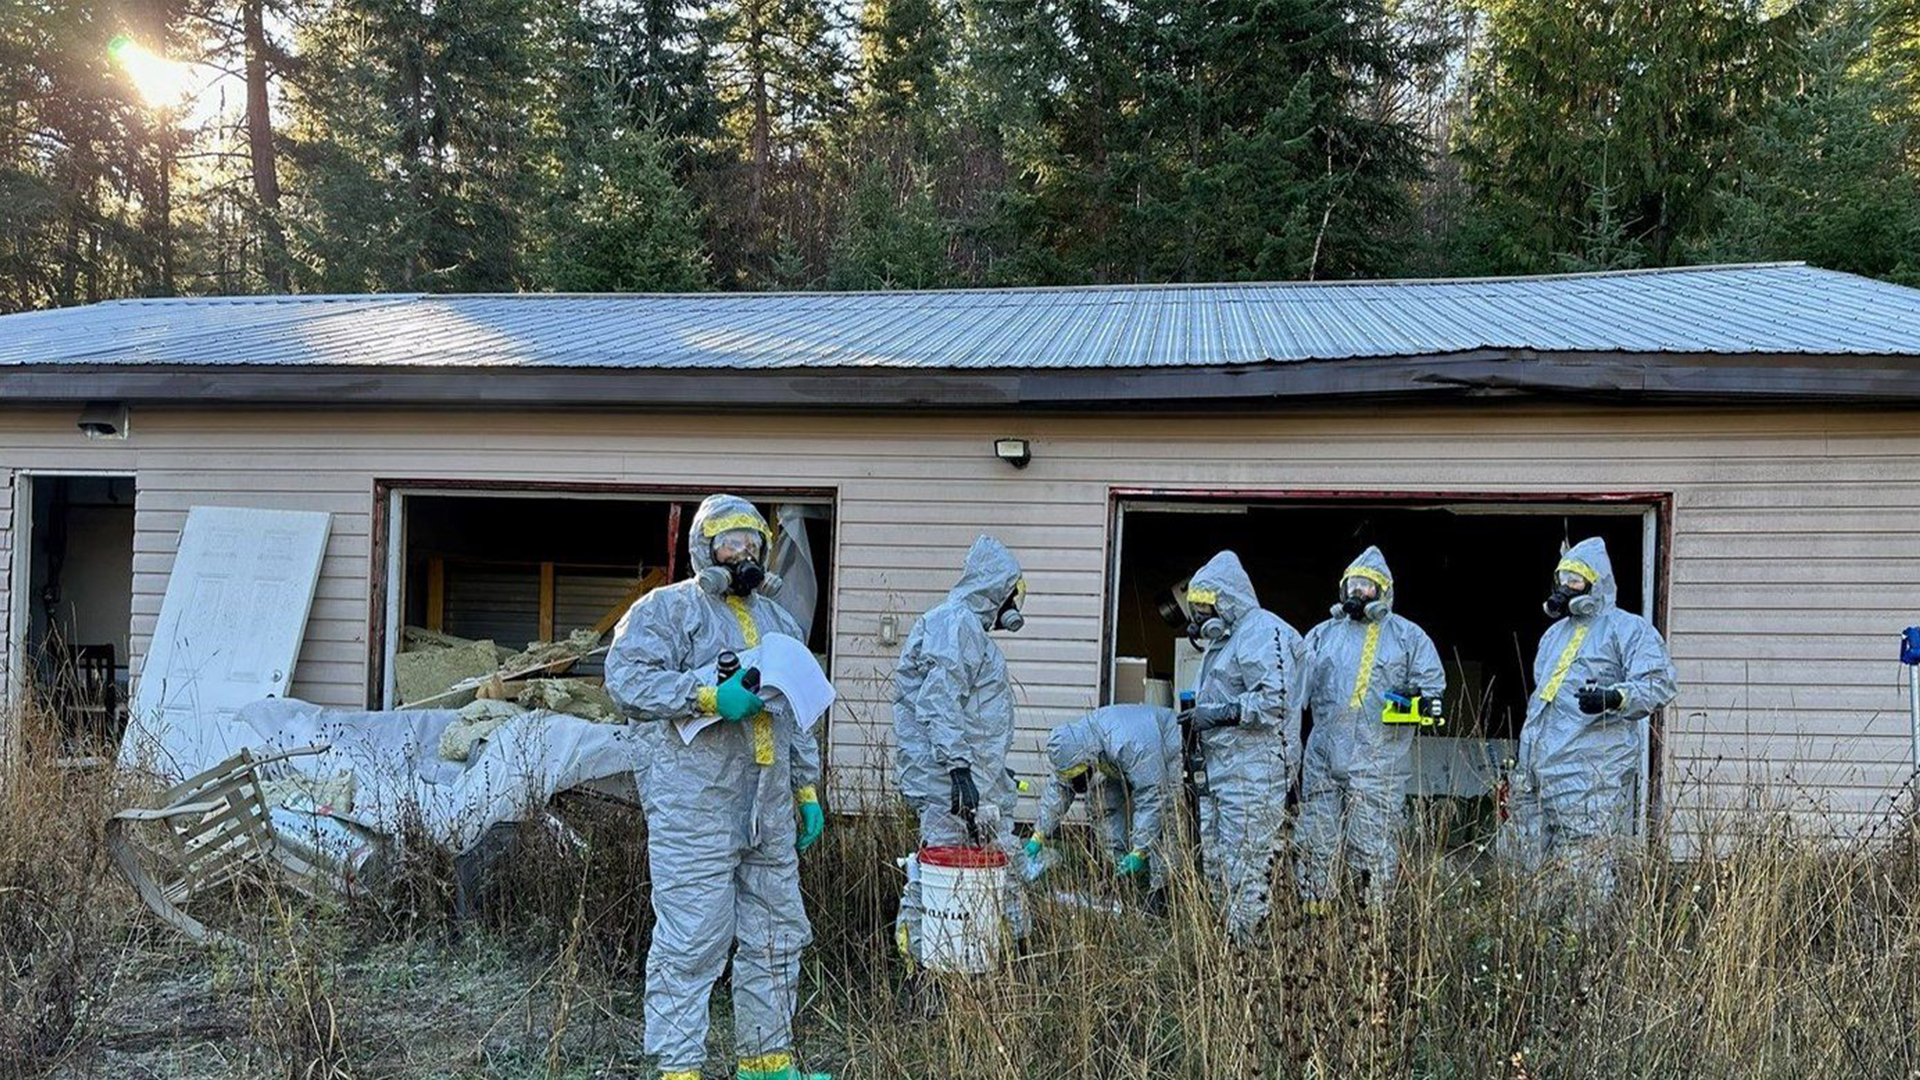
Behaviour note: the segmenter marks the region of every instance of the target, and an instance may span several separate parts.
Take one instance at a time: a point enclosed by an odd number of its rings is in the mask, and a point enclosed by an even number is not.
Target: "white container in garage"
[[[1171,709],[1174,705],[1174,697],[1173,684],[1170,679],[1145,679],[1145,703]]]
[[[1175,675],[1172,686],[1173,696],[1176,700],[1181,692],[1196,690],[1201,662],[1204,656],[1204,651],[1182,635],[1174,641],[1174,667]]]
[[[1121,656],[1114,659],[1113,695],[1112,699],[1115,704],[1136,704],[1146,701],[1147,661],[1142,657],[1129,657]]]

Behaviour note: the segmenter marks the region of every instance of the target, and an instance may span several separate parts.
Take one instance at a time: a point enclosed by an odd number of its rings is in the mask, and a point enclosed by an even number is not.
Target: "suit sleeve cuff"
[[[717,715],[717,687],[711,686],[700,686],[697,691],[695,706],[697,711],[704,715]]]

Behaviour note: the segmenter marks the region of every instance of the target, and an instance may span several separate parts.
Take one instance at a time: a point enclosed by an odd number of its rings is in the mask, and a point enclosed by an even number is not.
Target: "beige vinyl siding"
[[[834,675],[843,697],[833,720],[832,758],[843,794],[879,785],[890,755],[887,700],[893,652],[875,638],[883,613],[911,619],[945,594],[973,537],[992,530],[1024,557],[1030,585],[1028,629],[1003,638],[1023,708],[1014,766],[1034,772],[1045,728],[1098,703],[1110,495],[1114,487],[1441,492],[1673,492],[1675,511],[1668,627],[1684,689],[1667,716],[1666,790],[1674,807],[1738,803],[1754,779],[1837,813],[1860,816],[1882,808],[1909,770],[1904,674],[1894,660],[1894,632],[1920,615],[1920,591],[1908,559],[1920,534],[1920,416],[1902,412],[1558,409],[1491,406],[1231,416],[857,417],[831,414],[733,418],[723,430],[702,417],[608,414],[135,411],[132,440],[109,446],[80,439],[68,414],[0,414],[0,463],[138,469],[134,653],[145,649],[187,506],[198,503],[330,510],[334,525],[293,693],[332,705],[364,702],[374,480],[468,479],[830,488],[839,494]],[[1033,439],[1033,464],[1016,471],[990,456],[997,436]]]
[[[14,554],[14,509],[16,502],[15,493],[19,483],[18,473],[10,470],[0,486],[0,597],[11,598]],[[14,652],[12,629],[11,606],[0,603],[0,686],[11,690],[11,677]]]

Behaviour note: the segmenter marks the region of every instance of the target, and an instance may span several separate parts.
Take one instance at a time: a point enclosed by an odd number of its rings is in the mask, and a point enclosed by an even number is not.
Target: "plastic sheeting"
[[[805,634],[811,635],[819,593],[819,583],[816,577],[807,522],[811,520],[827,520],[831,508],[818,505],[790,503],[777,506],[776,517],[780,525],[780,533],[768,568],[782,579],[782,588],[772,599],[791,613]]]
[[[456,710],[340,711],[292,699],[273,698],[246,705],[229,719],[170,725],[143,758],[146,767],[172,782],[204,770],[244,748],[261,755],[324,742],[332,747],[325,753],[292,759],[268,768],[322,777],[349,772],[355,781],[354,810],[342,817],[390,836],[414,826],[460,853],[470,849],[492,825],[522,820],[568,788],[633,772],[640,761],[636,737],[627,726],[597,723],[546,711],[529,712],[504,724],[479,745],[466,763],[446,761],[438,753],[442,732],[460,717]]]

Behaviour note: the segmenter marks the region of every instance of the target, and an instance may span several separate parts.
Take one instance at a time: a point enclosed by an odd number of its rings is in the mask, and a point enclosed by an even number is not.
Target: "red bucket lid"
[[[1004,851],[996,847],[942,846],[922,847],[917,854],[920,864],[951,868],[967,868],[972,869],[1002,867],[1008,865],[1008,857]]]

